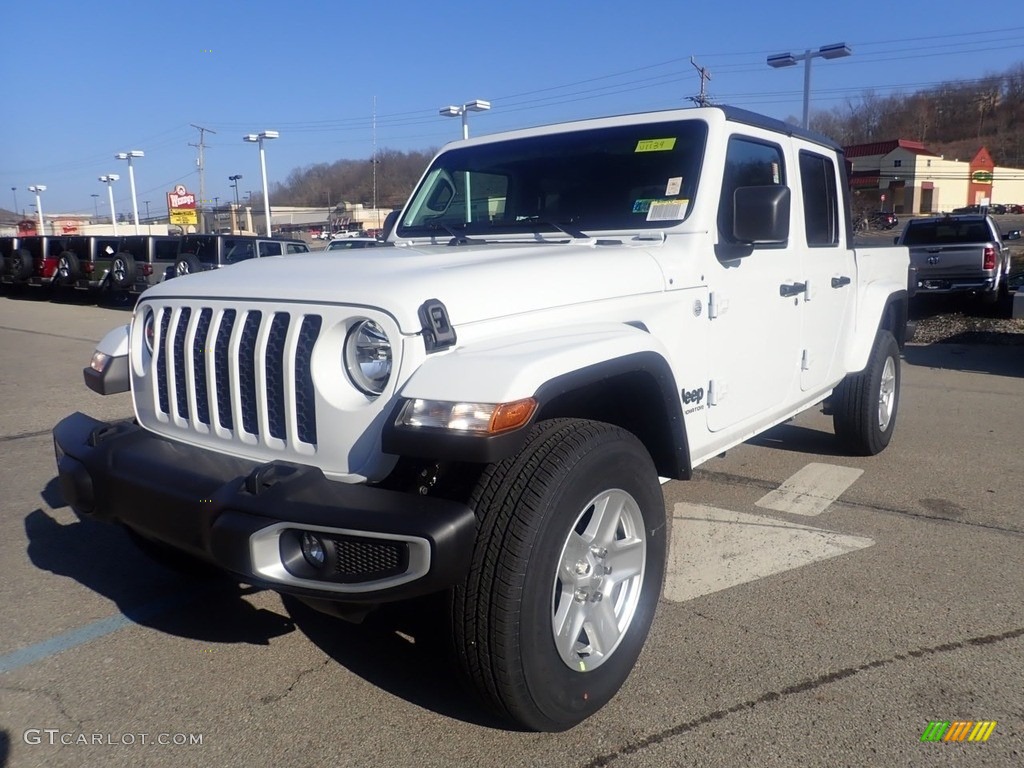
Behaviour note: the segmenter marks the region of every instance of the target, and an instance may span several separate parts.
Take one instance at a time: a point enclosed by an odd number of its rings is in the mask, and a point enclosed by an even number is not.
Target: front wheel
[[[561,731],[576,725],[602,707],[619,690],[633,668],[649,630],[662,585],[666,555],[666,531],[664,502],[653,462],[642,444],[631,433],[606,423],[561,419],[537,423],[520,454],[486,468],[470,500],[479,521],[472,567],[466,581],[453,592],[453,626],[457,656],[468,681],[486,703],[501,716],[532,730]]]
[[[901,375],[899,346],[890,331],[879,330],[866,367],[859,373],[847,375],[836,388],[832,397],[832,406],[834,430],[841,443],[855,455],[874,455],[879,453],[890,443],[898,410]]]

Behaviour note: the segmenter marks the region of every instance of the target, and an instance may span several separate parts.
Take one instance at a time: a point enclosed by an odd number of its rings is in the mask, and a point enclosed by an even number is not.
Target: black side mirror
[[[753,245],[760,244],[780,244],[788,241],[791,197],[790,188],[782,185],[738,187],[734,192],[734,205],[733,234],[736,240]]]
[[[1021,239],[1021,230],[1011,230],[1003,235],[1005,240],[1017,240]]]

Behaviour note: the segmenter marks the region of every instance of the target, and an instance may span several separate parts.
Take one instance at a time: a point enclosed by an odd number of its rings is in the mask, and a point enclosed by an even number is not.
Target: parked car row
[[[196,234],[181,236],[151,235],[89,235],[0,237],[0,284],[38,287],[68,288],[84,291],[111,290],[138,293],[163,280],[217,268],[252,258],[309,252],[309,248],[303,241],[230,235]]]
[[[951,214],[989,214],[993,215],[1016,214],[1024,213],[1024,205],[1018,204],[993,204],[985,206],[975,204],[954,209]]]

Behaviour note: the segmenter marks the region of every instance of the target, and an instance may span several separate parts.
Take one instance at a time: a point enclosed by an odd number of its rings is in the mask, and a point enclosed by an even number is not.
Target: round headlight
[[[370,396],[376,396],[382,393],[390,378],[392,367],[392,351],[390,342],[382,327],[372,320],[364,320],[351,327],[344,345],[344,362],[348,376],[357,389]]]
[[[143,324],[143,338],[146,348],[151,355],[153,354],[155,342],[155,312],[146,309]]]

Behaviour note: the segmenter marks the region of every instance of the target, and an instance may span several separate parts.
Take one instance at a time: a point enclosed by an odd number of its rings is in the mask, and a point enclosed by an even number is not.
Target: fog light
[[[326,559],[326,555],[322,540],[315,534],[307,531],[302,534],[301,541],[301,550],[304,557],[309,564],[315,568],[319,568],[323,566]]]

